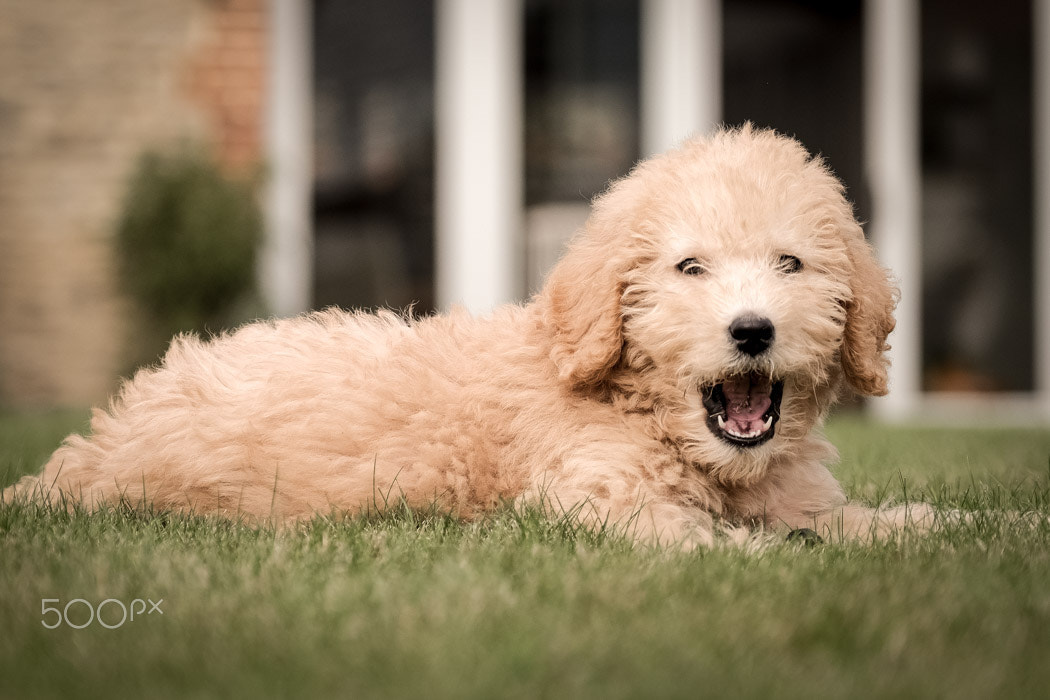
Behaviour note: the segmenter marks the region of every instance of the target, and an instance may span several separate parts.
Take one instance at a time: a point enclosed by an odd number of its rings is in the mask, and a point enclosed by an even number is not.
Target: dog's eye
[[[676,265],[678,270],[687,275],[700,275],[706,271],[702,264],[696,258],[687,258]]]
[[[798,257],[786,254],[780,256],[778,260],[778,268],[783,272],[791,274],[800,272],[803,268],[803,263]]]

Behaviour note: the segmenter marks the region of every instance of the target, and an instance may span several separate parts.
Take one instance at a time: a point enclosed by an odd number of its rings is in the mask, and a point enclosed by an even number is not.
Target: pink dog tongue
[[[738,432],[745,433],[758,427],[753,422],[761,423],[763,414],[771,407],[771,380],[755,374],[728,379],[723,384],[723,391],[725,396],[727,420]]]

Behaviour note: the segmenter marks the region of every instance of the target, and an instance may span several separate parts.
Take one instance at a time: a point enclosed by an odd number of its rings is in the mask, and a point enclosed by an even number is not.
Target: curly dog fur
[[[743,537],[755,529],[809,528],[863,537],[916,520],[916,511],[904,507],[878,511],[850,504],[826,466],[836,452],[816,429],[845,384],[863,396],[886,393],[886,337],[893,327],[894,288],[876,261],[837,179],[823,163],[790,138],[746,126],[686,142],[681,148],[643,162],[594,202],[592,215],[528,305],[504,307],[481,319],[462,311],[413,321],[390,312],[370,314],[332,309],[289,319],[254,323],[211,340],[178,336],[159,366],[138,371],[106,409],[93,412],[90,437],[70,436],[36,477],[27,477],[3,494],[94,505],[121,501],[230,516],[289,521],[333,512],[360,513],[392,497],[423,508],[435,504],[467,519],[507,502],[536,503],[593,524],[619,524],[639,540],[712,544],[720,533]]]

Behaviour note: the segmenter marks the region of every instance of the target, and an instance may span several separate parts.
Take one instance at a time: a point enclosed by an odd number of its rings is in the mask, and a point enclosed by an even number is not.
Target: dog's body
[[[717,530],[809,527],[857,535],[902,525],[912,518],[904,508],[879,512],[848,504],[826,464],[834,449],[815,431],[845,380],[862,395],[886,392],[885,339],[892,327],[893,289],[872,254],[836,179],[794,141],[747,127],[698,140],[642,164],[597,200],[591,218],[532,302],[478,319],[460,311],[421,320],[332,310],[281,321],[255,323],[210,341],[177,338],[159,367],[138,372],[107,411],[95,411],[91,437],[71,436],[36,477],[28,477],[7,492],[92,505],[122,501],[226,515],[289,520],[337,511],[353,514],[403,500],[412,506],[438,505],[470,518],[504,501],[533,502],[591,523],[620,524],[638,539],[711,543]]]

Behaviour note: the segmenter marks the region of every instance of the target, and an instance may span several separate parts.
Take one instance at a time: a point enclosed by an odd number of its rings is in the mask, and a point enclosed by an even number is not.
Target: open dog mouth
[[[739,447],[749,447],[761,444],[774,436],[776,424],[780,417],[780,408],[783,395],[783,381],[774,381],[770,376],[755,372],[726,378],[720,383],[701,387],[701,398],[708,415],[706,423],[710,430],[722,440]]]

